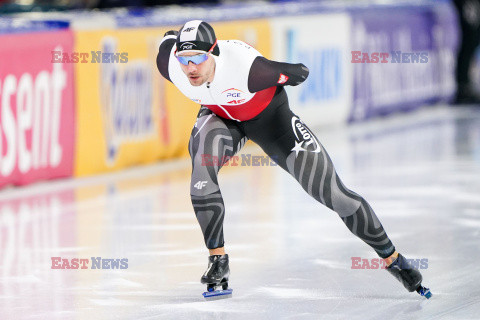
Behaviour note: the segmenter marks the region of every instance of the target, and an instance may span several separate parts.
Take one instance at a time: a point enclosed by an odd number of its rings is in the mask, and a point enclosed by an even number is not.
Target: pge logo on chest
[[[224,94],[227,99],[230,98],[241,98],[242,93],[244,93],[244,92],[238,89],[234,88],[230,88],[230,89],[225,90],[221,93]]]
[[[235,105],[244,103],[247,100],[244,98],[242,98],[243,91],[235,88],[229,88],[231,89],[224,90],[221,94],[225,96],[225,99],[227,99],[227,102],[225,103],[232,105],[232,104]]]

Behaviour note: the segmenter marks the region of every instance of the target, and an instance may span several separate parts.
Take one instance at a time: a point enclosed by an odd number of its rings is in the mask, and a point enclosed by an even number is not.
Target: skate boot
[[[396,277],[399,282],[401,282],[408,291],[411,292],[415,291],[421,295],[429,299],[432,295],[429,289],[422,286],[422,276],[420,272],[411,265],[405,257],[400,254],[399,253],[397,259],[386,268],[387,271],[395,277]]]
[[[210,299],[215,297],[220,298],[230,298],[233,290],[228,288],[228,280],[230,272],[229,267],[229,263],[228,254],[224,255],[215,255],[209,256],[208,267],[205,273],[201,278],[201,283],[207,284],[207,291],[203,293],[203,296]],[[220,290],[216,289],[220,286],[223,288]]]

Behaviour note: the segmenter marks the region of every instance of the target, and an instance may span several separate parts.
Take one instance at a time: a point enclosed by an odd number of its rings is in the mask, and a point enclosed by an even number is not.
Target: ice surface
[[[351,257],[376,258],[374,251],[351,234],[335,213],[317,203],[287,174],[278,167],[225,167],[219,176],[226,207],[225,230],[226,248],[230,256],[232,299],[205,302],[202,293],[206,289],[199,280],[207,265],[207,252],[189,200],[189,160],[129,170],[122,173],[91,178],[44,183],[0,192],[0,319],[383,319],[478,319],[480,312],[480,110],[464,108],[435,108],[349,127],[315,130],[330,154],[343,181],[370,202],[398,250],[408,258],[428,260],[428,268],[423,270],[424,284],[432,289],[433,297],[429,300],[408,292],[385,270],[351,269]],[[66,270],[51,269],[51,257],[128,259],[128,269],[103,270],[82,269]],[[250,146],[244,152],[259,152],[257,148]]]

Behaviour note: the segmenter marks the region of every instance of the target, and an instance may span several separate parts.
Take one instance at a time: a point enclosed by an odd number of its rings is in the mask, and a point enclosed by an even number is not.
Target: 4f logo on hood
[[[292,128],[297,140],[295,142],[295,146],[290,150],[296,152],[296,156],[297,158],[299,151],[319,153],[321,150],[320,145],[313,134],[303,123],[297,116],[293,116],[291,120]]]

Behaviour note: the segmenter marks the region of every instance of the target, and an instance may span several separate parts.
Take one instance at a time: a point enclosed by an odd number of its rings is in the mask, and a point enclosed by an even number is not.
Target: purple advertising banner
[[[374,8],[367,10],[352,10],[351,62],[353,66],[353,102],[349,122],[359,121],[400,111],[408,111],[426,104],[449,101],[456,90],[455,78],[456,54],[459,36],[455,9],[449,3],[437,3],[436,6],[405,7],[392,10],[392,8]]]

